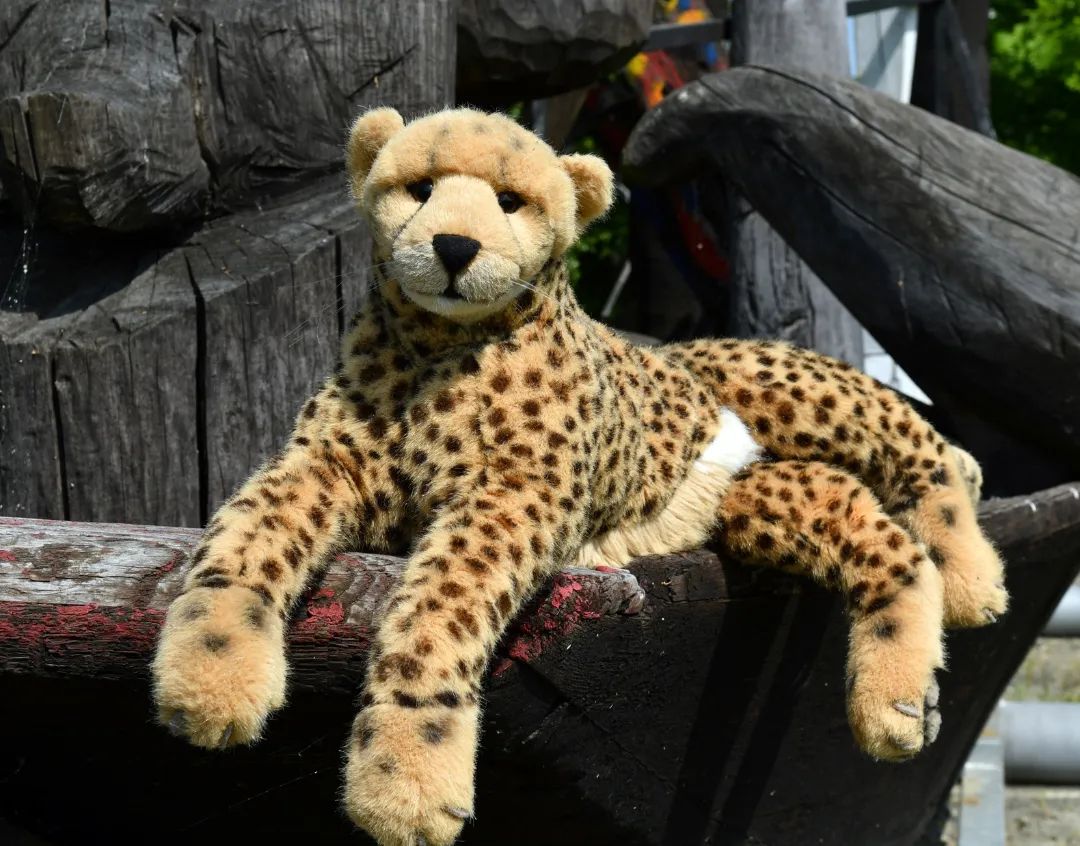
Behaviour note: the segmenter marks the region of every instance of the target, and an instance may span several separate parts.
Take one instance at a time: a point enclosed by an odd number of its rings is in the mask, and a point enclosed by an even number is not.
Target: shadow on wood
[[[681,846],[728,843],[914,844],[928,831],[983,721],[1080,563],[1080,490],[1065,486],[1025,498],[989,501],[980,509],[983,526],[1005,554],[1014,608],[999,626],[949,635],[950,670],[942,678],[943,733],[932,748],[908,765],[875,764],[856,750],[845,720],[842,665],[848,630],[838,602],[819,589],[771,572],[728,564],[709,552],[641,559],[631,566],[647,599],[636,615],[637,585],[625,575],[565,570],[517,621],[491,667],[479,775],[478,822],[466,829],[465,844]],[[358,842],[336,804],[340,759],[374,621],[403,565],[399,559],[369,555],[340,555],[292,623],[292,699],[258,747],[221,753],[195,751],[152,724],[147,669],[158,628],[198,534],[192,530],[0,519],[0,817],[56,843],[145,842],[147,830],[156,842],[258,835],[264,842]]]

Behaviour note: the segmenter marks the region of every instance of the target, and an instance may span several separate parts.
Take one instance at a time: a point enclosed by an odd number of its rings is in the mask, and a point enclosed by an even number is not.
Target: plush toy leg
[[[937,568],[926,558],[925,549],[886,515],[872,493],[851,475],[816,462],[780,462],[755,465],[738,476],[721,504],[721,542],[736,557],[805,575],[845,593],[852,625],[848,664],[848,713],[852,730],[861,747],[874,758],[897,760],[910,758],[935,738],[939,724],[934,670],[943,667],[942,624],[942,584]]]
[[[925,544],[930,558],[939,566],[944,587],[945,627],[974,627],[994,622],[1007,609],[1008,597],[1004,584],[1004,570],[1002,561],[978,525],[975,507],[978,499],[981,477],[977,462],[967,453],[953,446],[945,451],[932,471],[926,473],[913,487],[922,491],[914,507],[895,511],[895,519]]]
[[[303,451],[291,451],[273,467],[257,472],[215,516],[195,553],[183,592],[169,607],[153,665],[154,691],[159,722],[196,745],[212,749],[257,741],[270,714],[284,704],[287,672],[284,636],[288,608],[335,544],[337,535],[355,519],[356,504],[342,475]]]
[[[528,517],[534,491],[516,492],[502,486],[480,489],[446,506],[417,547],[394,594],[374,640],[362,703],[346,753],[344,804],[350,817],[382,846],[451,846],[473,813],[473,780],[479,732],[481,686],[488,662],[508,623],[554,565],[553,551],[562,539],[573,537],[576,512],[560,510],[547,525]]]

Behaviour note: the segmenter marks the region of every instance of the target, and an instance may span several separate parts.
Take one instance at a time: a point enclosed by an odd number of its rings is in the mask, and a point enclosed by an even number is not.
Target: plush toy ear
[[[571,178],[575,188],[576,200],[576,218],[578,230],[583,230],[591,221],[605,213],[611,207],[613,191],[613,175],[607,164],[598,156],[587,154],[571,154],[560,157],[560,162]]]
[[[359,198],[362,185],[378,153],[390,138],[404,127],[403,117],[394,109],[389,107],[372,109],[358,117],[351,128],[347,144],[347,165],[354,196]]]

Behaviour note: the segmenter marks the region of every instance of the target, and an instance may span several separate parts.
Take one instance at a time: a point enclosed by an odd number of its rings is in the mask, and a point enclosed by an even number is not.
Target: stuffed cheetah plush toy
[[[292,607],[335,549],[395,550],[408,543],[408,566],[380,624],[346,754],[344,802],[351,819],[384,846],[452,844],[473,812],[473,781],[485,667],[509,621],[546,578],[565,564],[621,566],[637,555],[688,550],[714,538],[734,557],[810,577],[843,593],[851,620],[847,712],[857,742],[875,758],[897,760],[914,755],[937,734],[935,670],[943,666],[942,627],[988,624],[1006,609],[1002,564],[975,521],[980,471],[969,455],[948,443],[897,395],[846,364],[778,342],[705,340],[653,348],[634,347],[585,315],[573,297],[562,258],[582,230],[611,204],[612,175],[600,158],[559,154],[507,117],[456,109],[405,123],[396,111],[383,108],[359,117],[347,143],[352,192],[374,233],[378,293],[352,321],[336,372],[302,409],[289,444],[220,508],[198,546],[182,592],[169,609],[153,668],[159,720],[198,746],[213,748],[254,742],[286,695],[285,628]]]

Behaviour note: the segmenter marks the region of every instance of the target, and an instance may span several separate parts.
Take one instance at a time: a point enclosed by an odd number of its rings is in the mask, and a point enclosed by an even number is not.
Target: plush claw
[[[176,737],[185,737],[187,726],[186,714],[182,711],[177,711],[170,719],[167,727],[171,734]]]
[[[918,742],[892,737],[893,745],[897,748],[906,752],[916,752],[919,748]]]
[[[926,745],[933,743],[936,739],[940,731],[942,720],[940,712],[936,710],[931,710],[926,715],[924,726],[924,741]]]
[[[428,846],[428,842],[424,835],[417,833],[415,839],[415,846]]]
[[[984,609],[983,613],[986,619],[990,623],[994,623],[998,620],[998,616],[990,609]]]
[[[458,807],[446,806],[442,809],[450,815],[461,820],[467,820],[470,818],[470,814],[466,809]]]
[[[226,749],[233,734],[234,728],[231,723],[224,731],[219,742],[218,747],[220,749]]]
[[[919,709],[915,706],[906,702],[898,701],[893,703],[894,709],[905,715],[915,718],[919,718],[920,714]]]
[[[940,687],[935,677],[927,691],[924,703],[927,709],[934,709],[938,707],[940,696]]]

